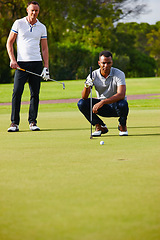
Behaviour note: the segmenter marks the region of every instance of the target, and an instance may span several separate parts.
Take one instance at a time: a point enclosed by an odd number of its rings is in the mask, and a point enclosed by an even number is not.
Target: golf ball
[[[104,145],[104,141],[100,141],[100,145]]]

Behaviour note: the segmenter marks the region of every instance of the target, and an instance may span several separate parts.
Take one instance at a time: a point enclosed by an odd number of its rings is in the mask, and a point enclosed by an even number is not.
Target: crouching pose
[[[85,86],[82,92],[82,99],[79,100],[78,105],[79,109],[90,123],[90,99],[88,98],[91,90],[91,87],[94,86],[96,91],[97,97],[92,99],[92,111],[93,111],[91,124],[95,127],[95,132],[92,133],[92,136],[96,137],[108,132],[108,129],[105,123],[101,120],[99,116],[106,117],[119,117],[118,122],[119,120],[118,128],[120,136],[128,136],[127,126],[126,123],[129,110],[126,95],[126,91],[125,74],[120,70],[116,68],[112,67],[113,63],[112,57],[112,53],[108,51],[102,51],[99,55],[99,59],[98,64],[100,68],[92,72],[92,79],[88,76],[85,83]]]

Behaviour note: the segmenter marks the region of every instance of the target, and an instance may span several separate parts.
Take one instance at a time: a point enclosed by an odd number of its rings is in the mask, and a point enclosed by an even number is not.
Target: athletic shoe
[[[104,134],[108,132],[108,129],[106,125],[103,126],[99,124],[96,124],[96,128],[94,133],[92,133],[93,138],[94,137],[98,137],[102,135],[100,134]]]
[[[127,126],[123,126],[119,124],[118,128],[119,132],[119,136],[128,136]]]
[[[35,124],[37,123],[34,122],[30,123],[29,128],[30,126],[30,130],[35,131],[40,131],[40,128]]]
[[[17,124],[13,123],[12,122],[9,128],[8,127],[8,132],[15,132],[19,131],[19,126]]]

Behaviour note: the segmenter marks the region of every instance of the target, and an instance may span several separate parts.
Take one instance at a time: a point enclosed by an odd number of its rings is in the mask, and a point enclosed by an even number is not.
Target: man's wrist
[[[85,85],[84,83],[85,88],[89,88],[90,86],[85,83]]]

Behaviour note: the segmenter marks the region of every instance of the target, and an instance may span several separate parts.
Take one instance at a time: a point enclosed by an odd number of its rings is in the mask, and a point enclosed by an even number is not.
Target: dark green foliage
[[[58,44],[57,53],[54,57],[54,53],[53,55],[53,59],[50,64],[52,67],[53,65],[53,70],[51,67],[51,71],[53,71],[53,74],[56,79],[68,79],[66,80],[76,79],[76,76],[78,68],[82,65],[86,55],[88,54],[88,51],[78,44],[74,44],[70,43],[69,44],[65,44],[61,43],[63,44]]]
[[[95,70],[98,66],[98,53],[102,50],[106,49],[112,51],[114,56],[114,66],[115,66],[125,71],[126,75],[131,77],[136,76],[154,76],[160,72],[157,56],[157,48],[153,48],[150,43],[152,43],[152,37],[158,33],[160,28],[160,22],[155,25],[150,25],[146,23],[139,24],[135,23],[121,23],[113,25],[124,16],[133,12],[138,13],[140,9],[145,6],[139,5],[137,0],[133,6],[126,8],[126,3],[130,0],[117,0],[113,1],[105,0],[101,1],[97,0],[39,0],[40,8],[40,13],[38,19],[47,26],[50,61],[50,70],[51,76],[57,79],[76,79],[85,78],[88,74],[91,64]],[[0,82],[13,82],[13,71],[9,66],[9,59],[6,50],[6,41],[12,25],[16,19],[27,15],[26,10],[28,0],[9,0],[9,1],[1,0],[0,3],[0,63]],[[14,46],[16,54],[16,43]]]
[[[140,24],[136,23],[121,23],[117,25],[117,26],[113,31],[115,39],[113,40],[112,51],[116,53],[117,56],[118,54],[118,59],[116,59],[116,66],[118,67],[125,72],[127,77],[151,77],[155,76],[156,72],[156,62],[154,58],[149,54],[151,52],[147,50],[147,36],[148,32],[150,32],[152,28],[149,24],[145,23]]]
[[[92,49],[88,47],[81,44],[73,43],[60,43],[57,45],[57,49],[55,49],[55,54],[51,57],[50,64],[52,67],[50,68],[50,72],[52,76],[59,80],[60,79],[64,79],[69,80],[85,78],[86,76],[89,72],[89,67],[92,66],[94,70],[95,69],[99,66],[97,65],[99,52],[103,50],[102,48]]]
[[[126,73],[127,73],[130,65],[130,60],[129,56],[123,55],[117,55],[113,54],[113,66],[120,69],[120,70],[125,72]]]
[[[129,77],[151,77],[155,76],[156,64],[154,59],[143,53],[138,51],[139,50],[135,50],[130,52],[130,65],[127,72],[126,71],[126,76]]]

